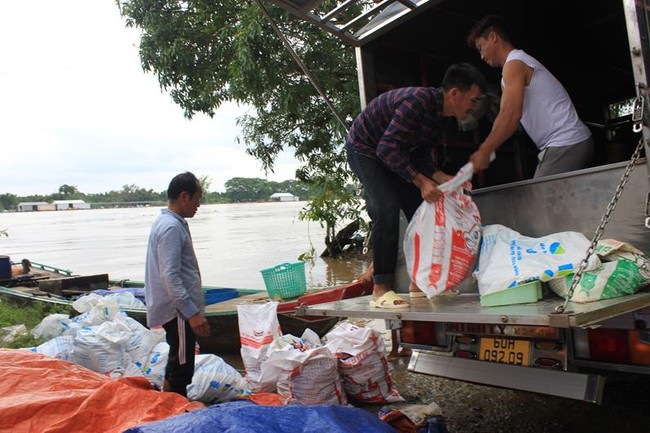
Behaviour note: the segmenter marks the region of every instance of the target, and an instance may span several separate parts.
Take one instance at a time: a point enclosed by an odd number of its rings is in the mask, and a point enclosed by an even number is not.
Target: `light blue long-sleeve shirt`
[[[145,299],[147,310],[147,323],[149,327],[162,325],[179,316],[186,320],[197,313],[204,313],[205,304],[198,262],[194,251],[189,227],[186,220],[169,209],[162,209],[161,214],[153,224],[149,237],[146,261],[145,284]]]

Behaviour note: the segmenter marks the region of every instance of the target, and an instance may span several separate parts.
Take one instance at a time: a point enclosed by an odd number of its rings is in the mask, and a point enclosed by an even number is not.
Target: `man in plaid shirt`
[[[406,87],[385,92],[371,101],[355,120],[346,139],[346,148],[349,165],[362,183],[368,212],[372,222],[371,235],[373,254],[373,292],[371,305],[380,308],[403,308],[409,306],[409,302],[396,295],[392,288],[395,272],[398,249],[400,209],[410,219],[422,201],[433,202],[442,195],[436,186],[451,177],[437,169],[433,150],[440,141],[443,117],[454,117],[461,121],[472,112],[486,87],[485,79],[475,67],[466,63],[452,65],[446,72],[440,88],[422,87]],[[422,293],[412,282],[409,292]]]

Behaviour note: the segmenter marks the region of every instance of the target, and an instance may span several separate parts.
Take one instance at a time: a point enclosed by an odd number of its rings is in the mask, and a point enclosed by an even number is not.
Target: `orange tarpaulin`
[[[23,432],[53,433],[86,432],[121,432],[126,429],[184,413],[191,403],[179,394],[155,391],[145,377],[135,377],[112,379],[75,364],[25,350],[0,349],[0,432],[18,433]]]

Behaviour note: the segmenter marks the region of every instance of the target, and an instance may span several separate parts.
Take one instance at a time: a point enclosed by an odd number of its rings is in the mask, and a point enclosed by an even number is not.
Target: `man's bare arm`
[[[499,113],[494,122],[491,132],[476,152],[470,156],[470,160],[473,164],[476,171],[482,170],[488,167],[490,160],[490,155],[515,132],[522,115],[523,109],[524,93],[530,68],[520,61],[516,60],[505,63],[503,70],[503,78],[505,85],[501,99],[500,109]]]

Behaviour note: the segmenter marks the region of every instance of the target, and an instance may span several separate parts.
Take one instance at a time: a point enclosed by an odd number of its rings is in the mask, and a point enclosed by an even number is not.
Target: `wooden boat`
[[[29,272],[14,276],[9,280],[0,280],[0,297],[20,306],[38,304],[44,305],[46,313],[49,306],[53,312],[56,305],[56,311],[64,310],[72,316],[79,314],[72,307],[72,303],[78,296],[97,290],[101,292],[131,289],[135,291],[144,287],[144,282],[125,280],[111,280],[107,274],[89,275],[85,276],[75,275],[70,271],[38,263],[32,262]],[[212,329],[211,337],[200,337],[198,341],[202,352],[219,354],[237,353],[240,349],[237,305],[269,302],[268,292],[251,289],[236,289],[207,286],[203,289],[212,294],[229,293],[224,298],[231,297],[231,293],[236,290],[234,298],[207,305],[205,314]],[[300,336],[308,327],[322,337],[341,319],[322,316],[296,316],[294,311],[297,307],[367,295],[372,292],[372,284],[355,282],[341,287],[309,289],[303,296],[282,301],[278,304],[278,319],[283,333]],[[146,308],[121,308],[130,316],[146,326]]]

